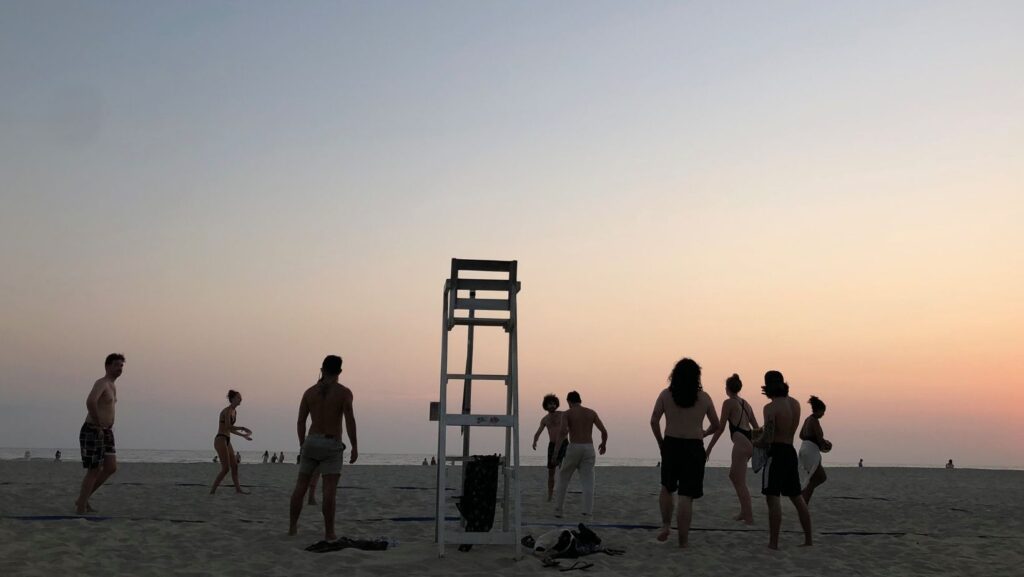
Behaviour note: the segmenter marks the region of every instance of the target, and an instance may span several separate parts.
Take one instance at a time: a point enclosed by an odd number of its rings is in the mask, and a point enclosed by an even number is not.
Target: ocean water
[[[127,449],[117,448],[118,462],[159,463],[202,463],[211,462],[216,453],[212,450],[169,450]],[[425,457],[429,461],[431,454],[406,454],[360,453],[356,465],[421,465]],[[0,460],[23,460],[25,452],[30,450],[31,460],[53,460],[57,449],[21,448],[0,448]],[[598,457],[598,466],[655,467],[658,459],[616,458]],[[546,456],[522,455],[520,463],[524,466],[546,466]],[[243,463],[262,463],[262,451],[244,451],[240,451]],[[61,448],[63,461],[79,459],[79,448]],[[295,464],[297,453],[285,451],[285,464]]]
[[[117,454],[119,462],[156,463],[201,463],[212,462],[215,452],[211,450],[178,450],[128,449],[118,448]],[[425,457],[429,461],[431,454],[407,454],[361,453],[356,465],[421,465]],[[23,460],[26,451],[30,451],[31,460],[53,460],[56,448],[34,448],[0,447],[0,460]],[[632,467],[656,467],[659,461],[652,458],[628,458],[597,456],[597,466]],[[546,466],[546,455],[524,454],[521,458],[521,466]],[[250,451],[242,450],[242,464],[262,463],[262,451]],[[870,463],[869,466],[941,468],[943,464],[929,465],[901,463]],[[79,448],[60,448],[63,461],[77,461],[79,457]],[[729,467],[729,461],[722,459],[713,459],[707,464],[712,467]],[[297,452],[285,452],[285,464],[294,464]],[[854,467],[857,463],[827,462],[829,467]],[[1014,467],[995,467],[975,467],[973,468],[1013,469]]]

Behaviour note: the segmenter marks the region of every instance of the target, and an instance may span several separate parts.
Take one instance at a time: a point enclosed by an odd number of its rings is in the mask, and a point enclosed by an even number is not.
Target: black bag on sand
[[[464,462],[463,494],[456,504],[457,508],[464,520],[466,532],[489,532],[493,526],[496,507],[498,476],[501,459],[499,455],[489,455],[487,456],[473,456],[472,460]],[[460,545],[459,551],[467,551],[471,550],[471,545]]]

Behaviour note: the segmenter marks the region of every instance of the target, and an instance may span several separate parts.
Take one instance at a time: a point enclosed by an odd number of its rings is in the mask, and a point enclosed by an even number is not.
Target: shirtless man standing
[[[95,382],[86,400],[87,414],[85,421],[80,431],[80,445],[82,462],[86,472],[81,485],[80,495],[75,503],[77,515],[95,511],[89,504],[90,497],[117,469],[115,443],[112,429],[115,417],[116,390],[115,381],[122,374],[125,358],[122,354],[112,353],[105,358],[105,376]]]
[[[556,445],[562,428],[563,414],[557,410],[560,404],[558,397],[553,394],[548,394],[543,398],[542,406],[548,414],[541,419],[539,427],[535,434],[532,446],[533,450],[537,450],[537,443],[542,432],[546,428],[548,432],[549,440],[547,452],[548,484],[548,490],[547,499],[549,503],[552,499],[555,482],[555,471],[561,464],[565,456],[568,445],[568,440],[564,438],[560,444]]]
[[[555,516],[561,519],[568,485],[574,472],[579,468],[584,500],[583,516],[592,516],[594,495],[594,468],[596,459],[592,436],[593,427],[597,427],[601,434],[601,443],[598,448],[600,454],[605,454],[608,433],[599,416],[594,410],[582,406],[579,392],[573,391],[566,396],[570,408],[563,413],[562,426],[556,445],[568,436],[569,443],[556,486],[556,499]]]
[[[320,380],[304,392],[300,403],[297,426],[301,457],[297,481],[291,497],[289,535],[295,535],[305,495],[313,474],[320,473],[322,477],[322,510],[325,526],[325,539],[331,541],[336,540],[335,527],[335,502],[337,486],[343,462],[345,446],[342,442],[342,427],[343,421],[352,446],[350,464],[358,459],[358,447],[353,408],[353,396],[352,391],[337,381],[342,369],[342,358],[331,354],[323,360]],[[312,421],[307,434],[306,423],[308,417]]]
[[[702,497],[707,456],[702,439],[719,429],[719,421],[711,397],[701,389],[701,368],[693,359],[685,358],[676,363],[671,375],[669,387],[661,391],[656,401],[650,422],[662,459],[659,505],[662,517],[662,527],[657,537],[658,541],[666,541],[670,535],[674,493],[678,493],[677,525],[679,530],[678,541],[681,548],[688,548],[688,536],[692,519],[693,501]],[[663,436],[660,423],[663,415],[666,422]],[[706,430],[703,425],[705,418],[710,422]]]
[[[755,446],[768,447],[768,459],[762,474],[762,492],[766,497],[769,512],[770,548],[777,550],[782,517],[780,499],[781,494],[789,497],[797,511],[805,537],[804,546],[812,546],[811,520],[808,508],[801,495],[798,456],[792,442],[800,422],[800,403],[788,396],[789,388],[781,373],[773,370],[765,374],[765,384],[762,388],[763,393],[772,400],[764,408],[764,427],[762,436],[755,442]]]

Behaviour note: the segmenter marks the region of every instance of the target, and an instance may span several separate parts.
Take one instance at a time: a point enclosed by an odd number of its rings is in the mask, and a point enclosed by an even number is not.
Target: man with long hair
[[[532,448],[536,451],[538,441],[542,432],[546,427],[549,439],[547,453],[548,485],[547,501],[551,502],[555,483],[555,473],[564,459],[568,445],[568,439],[562,439],[561,443],[557,444],[562,426],[563,414],[558,411],[560,402],[557,396],[553,394],[546,394],[542,401],[542,407],[547,413],[541,420],[533,440]]]
[[[701,367],[693,359],[685,358],[677,362],[671,374],[669,387],[660,392],[651,416],[651,427],[659,447],[662,459],[661,474],[661,490],[659,501],[662,519],[662,527],[657,537],[658,541],[666,541],[670,534],[674,491],[679,494],[677,516],[679,547],[684,548],[688,546],[688,535],[692,517],[693,500],[703,497],[703,484],[706,455],[702,439],[719,428],[719,420],[710,396],[701,389]],[[660,423],[663,415],[666,422],[663,436]],[[703,426],[705,417],[711,423],[706,430]]]

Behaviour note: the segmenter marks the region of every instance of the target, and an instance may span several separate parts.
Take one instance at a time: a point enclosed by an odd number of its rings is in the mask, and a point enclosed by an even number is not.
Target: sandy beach
[[[339,493],[338,532],[341,537],[398,539],[398,547],[382,552],[348,550],[319,554],[302,550],[323,537],[319,508],[305,507],[298,537],[286,537],[288,499],[296,471],[295,465],[242,465],[241,476],[252,495],[234,495],[229,486],[213,497],[207,494],[216,464],[122,464],[116,476],[94,496],[95,520],[69,518],[82,470],[77,463],[0,461],[0,575],[282,575],[323,574],[426,575],[507,575],[555,573],[530,555],[513,562],[508,547],[478,546],[466,554],[452,548],[439,560],[433,541],[434,468],[410,466],[350,466],[344,472]],[[755,571],[760,575],[1020,575],[1024,564],[1024,471],[869,468],[834,468],[812,503],[816,545],[801,549],[796,516],[786,503],[781,552],[768,551],[764,501],[755,501],[756,525],[749,527],[731,520],[737,504],[723,468],[708,469],[705,497],[696,504],[689,550],[656,542],[658,476],[656,469],[599,467],[594,528],[608,546],[627,550],[624,556],[592,555],[588,574],[670,576]],[[581,501],[578,492],[569,493],[565,522],[557,524],[543,495],[544,469],[523,468],[525,532],[535,535],[574,521]]]

